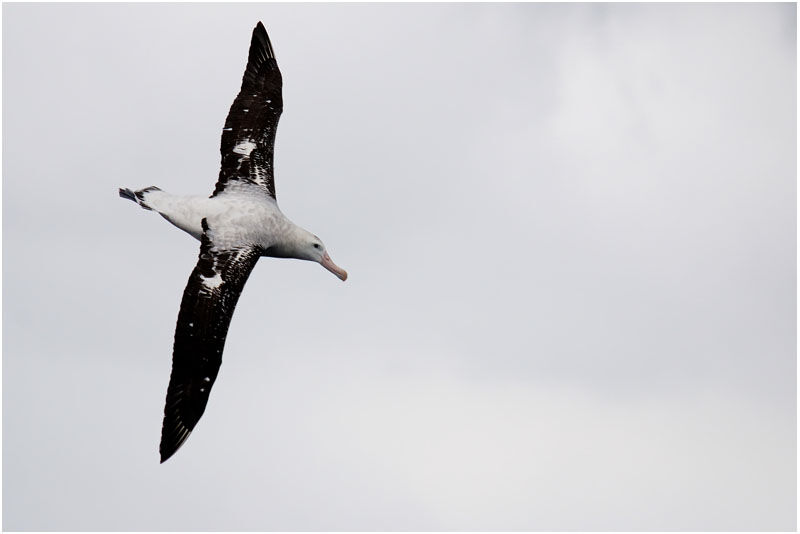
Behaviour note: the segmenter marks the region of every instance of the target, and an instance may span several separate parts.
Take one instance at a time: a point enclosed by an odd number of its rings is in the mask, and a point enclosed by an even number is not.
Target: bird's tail
[[[125,198],[135,202],[145,209],[151,210],[152,208],[147,204],[146,197],[146,193],[153,191],[161,191],[157,186],[151,186],[140,190],[134,191],[127,188],[119,188],[119,195],[121,198]]]

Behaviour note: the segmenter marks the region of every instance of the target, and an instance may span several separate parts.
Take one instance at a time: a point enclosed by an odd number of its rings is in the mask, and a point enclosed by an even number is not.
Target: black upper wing
[[[254,247],[220,250],[213,247],[213,234],[209,231],[207,223],[203,218],[203,231],[199,259],[185,289],[177,322],[174,345],[172,371],[166,399],[160,449],[162,463],[175,453],[187,438],[204,412],[213,385],[220,367],[225,340],[234,309],[246,281],[260,255],[260,251]]]
[[[213,196],[217,195],[233,184],[240,183],[254,184],[263,188],[268,195],[275,198],[273,165],[274,142],[279,118],[283,108],[282,95],[282,79],[268,35],[260,21],[253,31],[247,66],[243,77],[241,89],[231,107],[224,126],[221,142],[221,169]]]

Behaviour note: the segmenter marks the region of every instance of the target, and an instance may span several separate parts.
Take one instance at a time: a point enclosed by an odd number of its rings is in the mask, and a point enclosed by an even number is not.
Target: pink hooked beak
[[[321,261],[321,265],[334,274],[340,279],[344,282],[346,280],[348,275],[347,272],[336,265],[334,263],[330,257],[326,251]]]

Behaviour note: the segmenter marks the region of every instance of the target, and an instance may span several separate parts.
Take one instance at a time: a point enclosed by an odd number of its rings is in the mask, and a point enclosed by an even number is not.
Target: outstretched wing
[[[220,366],[225,340],[234,309],[246,281],[261,253],[256,247],[248,247],[222,250],[214,247],[213,231],[209,231],[207,221],[202,219],[203,232],[199,260],[190,277],[184,292],[175,333],[172,370],[167,393],[160,447],[161,463],[171,457],[188,437],[203,413]]]
[[[241,89],[231,107],[224,126],[221,142],[221,168],[213,197],[238,184],[253,184],[259,186],[270,196],[275,198],[273,163],[274,144],[277,126],[282,109],[282,79],[268,35],[260,21],[253,31],[246,70],[243,77]]]

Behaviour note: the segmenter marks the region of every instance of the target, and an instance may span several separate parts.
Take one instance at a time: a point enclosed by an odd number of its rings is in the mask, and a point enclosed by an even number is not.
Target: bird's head
[[[339,278],[340,280],[345,281],[348,275],[346,271],[335,264],[330,257],[322,241],[315,235],[308,233],[301,242],[298,256],[309,261],[314,261],[320,264]]]

